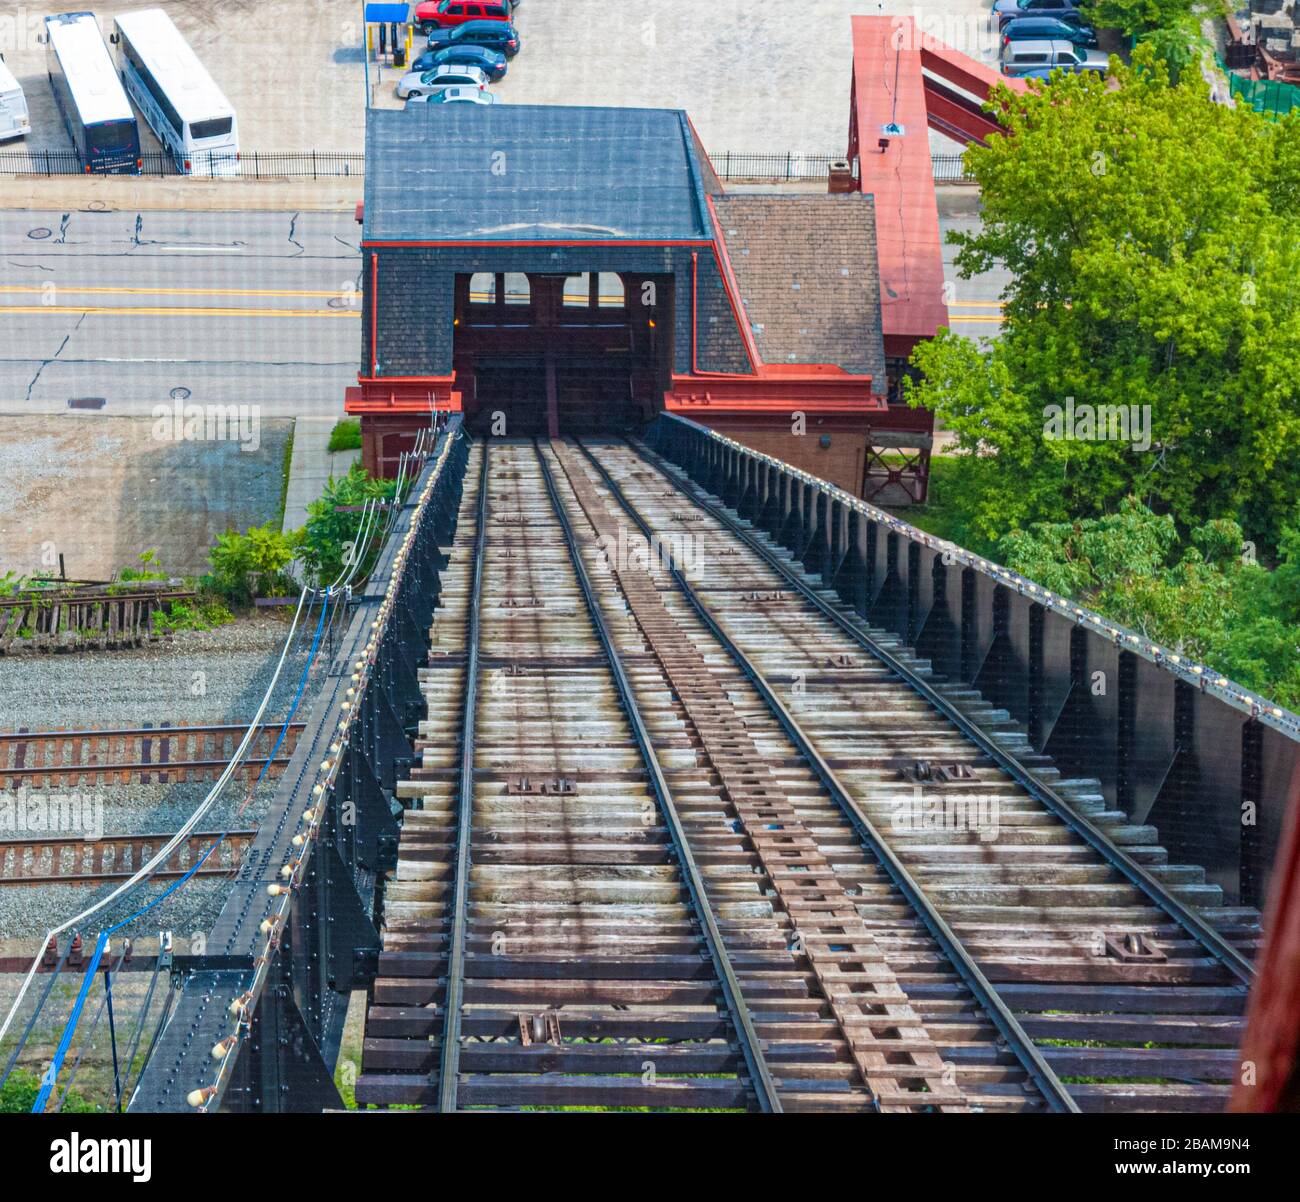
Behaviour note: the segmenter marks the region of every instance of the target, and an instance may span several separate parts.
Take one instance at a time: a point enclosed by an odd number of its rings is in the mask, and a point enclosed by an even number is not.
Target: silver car
[[[411,71],[402,77],[397,86],[396,93],[399,98],[410,99],[430,94],[451,86],[486,89],[489,82],[487,75],[482,69],[473,66],[448,64],[423,72]]]
[[[1109,66],[1109,56],[1102,52],[1082,48],[1064,40],[1039,40],[1029,39],[1005,42],[1000,53],[1000,63],[1003,74],[1023,78],[1047,78],[1054,69],[1063,69],[1076,72],[1090,70],[1105,74]]]
[[[408,106],[414,104],[435,104],[468,103],[483,105],[490,105],[502,102],[501,98],[495,93],[475,87],[462,85],[452,85],[433,92],[412,95],[407,102]]]

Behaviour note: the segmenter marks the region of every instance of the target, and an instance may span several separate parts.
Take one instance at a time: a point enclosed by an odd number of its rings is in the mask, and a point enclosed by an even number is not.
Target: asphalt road
[[[258,403],[265,417],[340,413],[345,387],[354,384],[360,355],[359,228],[348,213],[69,213],[0,212],[0,329],[0,413],[66,412],[70,398],[105,398],[106,413],[147,415],[181,388],[197,403]],[[999,271],[972,281],[957,281],[950,268],[952,326],[969,337],[995,336],[1000,318],[996,297],[1006,278]],[[969,229],[978,225],[977,193],[949,188],[940,196],[941,227]]]
[[[145,414],[183,388],[196,403],[260,403],[264,417],[340,412],[344,388],[355,381],[360,354],[359,228],[348,213],[48,213],[0,211],[0,305],[4,335],[0,342],[0,413],[66,412],[70,398],[105,397],[105,412]]]

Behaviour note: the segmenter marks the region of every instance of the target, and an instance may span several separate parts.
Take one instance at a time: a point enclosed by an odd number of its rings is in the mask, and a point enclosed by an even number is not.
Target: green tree
[[[1129,497],[1110,515],[1073,521],[1039,524],[1003,537],[996,553],[1006,564],[1052,590],[1094,608],[1116,622],[1206,664],[1242,684],[1293,708],[1300,706],[1300,607],[1295,587],[1300,577],[1300,531],[1287,526],[1282,541],[1284,558],[1275,573],[1266,570],[1242,552],[1242,531],[1234,521],[1220,519],[1198,526],[1180,543],[1171,516],[1158,514]]]
[[[1091,0],[1082,6],[1087,20],[1095,27],[1117,29],[1127,36],[1134,37],[1155,29],[1172,27],[1191,15],[1192,0]]]
[[[1017,95],[1001,89],[992,100],[1009,132],[966,152],[982,191],[983,222],[978,232],[953,234],[958,271],[967,277],[1001,263],[1009,270],[1002,337],[987,350],[948,332],[918,347],[913,360],[923,378],[907,387],[910,403],[932,407],[953,432],[973,480],[970,528],[989,540],[1036,521],[1103,514],[1130,492],[1173,518],[1180,532],[1216,517],[1234,516],[1268,553],[1280,538],[1280,516],[1293,511],[1300,494],[1300,316],[1300,242],[1294,234],[1300,185],[1300,122],[1270,123],[1248,109],[1213,105],[1192,73],[1176,87],[1149,45],[1137,47],[1134,67],[1118,67],[1111,82],[1084,72]],[[1150,447],[1141,440],[1052,438],[1049,417],[1070,402],[1095,410],[1121,405],[1137,419],[1150,415]]]
[[[1199,78],[1199,66],[1210,44],[1200,30],[1199,20],[1193,15],[1183,15],[1170,23],[1148,31],[1139,36],[1140,43],[1150,47],[1157,61],[1163,63],[1173,84],[1179,84],[1186,72],[1192,77]]]

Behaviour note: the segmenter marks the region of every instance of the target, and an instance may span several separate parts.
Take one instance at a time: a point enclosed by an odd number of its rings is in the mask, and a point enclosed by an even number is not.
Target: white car
[[[411,99],[431,94],[447,87],[455,86],[485,90],[489,82],[487,75],[482,69],[473,66],[447,64],[428,71],[420,72],[412,71],[403,76],[397,86],[396,93],[399,98]]]
[[[469,103],[481,105],[490,105],[502,102],[501,98],[495,93],[475,87],[462,85],[454,85],[443,88],[436,92],[413,95],[408,99],[407,104],[434,104]]]

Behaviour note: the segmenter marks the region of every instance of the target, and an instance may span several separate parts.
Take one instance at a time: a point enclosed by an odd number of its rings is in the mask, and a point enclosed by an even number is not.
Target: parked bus
[[[4,62],[3,55],[0,53],[0,141],[23,136],[30,132],[30,123],[28,109],[24,93],[18,82]]]
[[[137,123],[93,13],[77,12],[48,16],[44,20],[48,76],[69,137],[87,173],[138,173],[142,164]]]
[[[233,108],[167,14],[159,8],[120,14],[116,19],[112,41],[116,44],[118,65],[124,85],[164,147],[171,153],[179,170],[186,174],[223,175],[239,174],[236,119]]]

